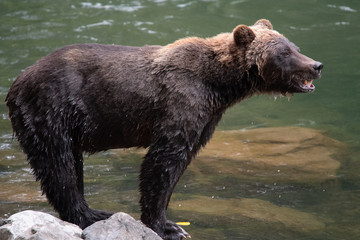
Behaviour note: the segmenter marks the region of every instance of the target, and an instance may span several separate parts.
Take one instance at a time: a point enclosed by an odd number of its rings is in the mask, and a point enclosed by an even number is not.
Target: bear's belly
[[[102,125],[98,125],[96,131],[92,131],[90,135],[85,135],[82,142],[83,150],[90,152],[95,152],[118,148],[141,147],[145,148],[149,146],[151,142],[152,138],[152,126],[144,124],[139,125],[132,122],[126,122],[128,121],[120,123],[116,126],[107,125],[104,121]]]

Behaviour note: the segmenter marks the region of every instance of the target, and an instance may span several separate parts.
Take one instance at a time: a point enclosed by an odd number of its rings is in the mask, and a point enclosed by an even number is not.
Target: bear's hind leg
[[[27,153],[29,162],[37,179],[41,183],[41,187],[49,202],[59,214],[61,219],[75,224],[83,229],[97,221],[106,219],[112,215],[111,213],[104,212],[92,209],[87,204],[84,197],[83,172],[83,159],[81,153],[75,154],[64,143],[61,148],[51,148],[48,146],[40,151],[35,148],[29,148],[25,145],[23,149],[31,149],[33,150]],[[49,151],[46,149],[58,149],[58,151]],[[49,153],[49,157],[46,153]]]
[[[80,210],[80,215],[85,217],[80,217],[80,220],[78,217],[79,223],[75,223],[78,225],[83,229],[95,222],[109,218],[113,213],[103,211],[99,210],[91,209],[87,204],[84,197],[84,193],[83,172],[83,157],[81,152],[79,151],[78,153],[74,153],[75,159],[75,167],[77,179],[77,188],[86,207],[81,212]]]
[[[34,68],[29,68],[24,74],[20,75],[11,88],[6,98],[6,103],[9,109],[9,116],[16,136],[32,168],[37,180],[41,182],[41,187],[49,202],[59,214],[62,219],[78,225],[83,228],[99,220],[108,218],[112,214],[90,209],[84,198],[83,175],[83,161],[80,141],[83,133],[83,124],[85,117],[77,106],[76,99],[70,93],[62,80],[57,79],[53,70],[40,69],[38,73]],[[73,84],[83,80],[73,78]]]

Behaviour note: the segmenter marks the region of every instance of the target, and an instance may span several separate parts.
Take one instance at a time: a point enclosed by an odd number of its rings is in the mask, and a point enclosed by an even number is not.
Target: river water
[[[169,210],[169,218],[179,221],[190,221],[191,225],[186,228],[195,239],[360,239],[360,70],[360,2],[356,0],[306,0],[302,1],[290,0],[236,0],[232,1],[208,0],[196,1],[174,0],[129,1],[73,0],[54,1],[2,0],[0,4],[0,192],[0,217],[5,218],[18,211],[28,209],[39,210],[55,214],[40,193],[39,185],[34,180],[26,160],[13,136],[4,101],[7,91],[18,74],[41,57],[62,46],[74,43],[99,43],[141,46],[147,44],[165,45],[185,36],[209,37],[222,32],[229,32],[238,24],[250,25],[260,18],[268,18],[276,29],[298,45],[302,53],[324,63],[323,77],[315,82],[316,90],[313,94],[297,94],[290,99],[273,100],[271,96],[256,96],[229,109],[219,125],[218,130],[266,131],[277,127],[288,129],[311,129],[322,136],[312,149],[318,158],[330,151],[332,158],[338,164],[334,176],[315,179],[306,174],[321,169],[322,165],[306,170],[302,169],[303,175],[279,179],[277,174],[251,174],[254,169],[235,175],[212,174],[203,156],[199,158],[199,164],[194,164],[179,183]],[[143,152],[138,150],[118,150],[87,156],[85,166],[86,196],[91,206],[102,209],[127,212],[138,219],[140,211],[138,206],[137,175]],[[209,199],[217,199],[216,205],[211,205]],[[220,148],[219,155],[226,155]],[[254,132],[261,136],[265,132]]]

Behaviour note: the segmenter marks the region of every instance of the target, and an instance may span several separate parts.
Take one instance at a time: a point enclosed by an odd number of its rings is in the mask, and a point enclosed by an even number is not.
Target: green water
[[[229,199],[253,198],[266,200],[274,204],[310,213],[326,223],[323,229],[310,232],[299,231],[265,221],[237,221],[230,218],[187,213],[175,210],[169,210],[169,216],[176,221],[191,221],[192,225],[187,229],[195,239],[356,239],[360,239],[360,81],[360,2],[356,0],[341,1],[337,0],[272,1],[266,0],[203,1],[161,0],[143,1],[100,1],[0,0],[0,7],[0,217],[6,217],[15,212],[26,209],[34,209],[53,213],[51,208],[39,195],[39,186],[34,181],[27,163],[16,141],[12,140],[12,131],[3,99],[16,76],[25,68],[41,57],[66,44],[90,42],[141,46],[147,44],[164,45],[186,36],[208,37],[223,32],[229,32],[238,24],[250,25],[260,18],[267,18],[273,23],[274,28],[296,43],[305,54],[325,64],[323,77],[315,82],[316,92],[312,94],[294,96],[291,100],[283,99],[275,101],[269,96],[260,96],[249,99],[228,110],[218,128],[224,130],[262,128],[282,126],[298,126],[322,130],[329,136],[345,144],[341,152],[335,157],[341,164],[335,179],[314,183],[303,183],[291,182],[270,186],[268,181],[252,179],[239,182],[229,177],[213,178],[213,182],[218,182],[219,186],[197,184],[198,179],[190,173],[186,173],[176,189],[175,200],[197,195]],[[92,207],[116,211],[126,211],[138,218],[139,214],[137,186],[137,174],[142,154],[128,153],[120,158],[112,153],[106,152],[86,158],[86,197]],[[223,190],[220,185],[228,186]]]

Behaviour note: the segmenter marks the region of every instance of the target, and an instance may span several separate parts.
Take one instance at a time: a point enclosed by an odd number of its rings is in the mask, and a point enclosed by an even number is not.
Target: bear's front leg
[[[187,238],[191,238],[189,234],[176,224],[166,219],[166,211],[173,189],[189,163],[191,159],[190,154],[185,151],[183,147],[181,148],[170,147],[171,143],[166,141],[158,141],[158,144],[152,145],[149,150],[145,158],[141,168],[140,179],[140,187],[141,197],[140,202],[142,211],[141,219],[143,223],[155,231],[161,238],[168,240],[179,240]]]

